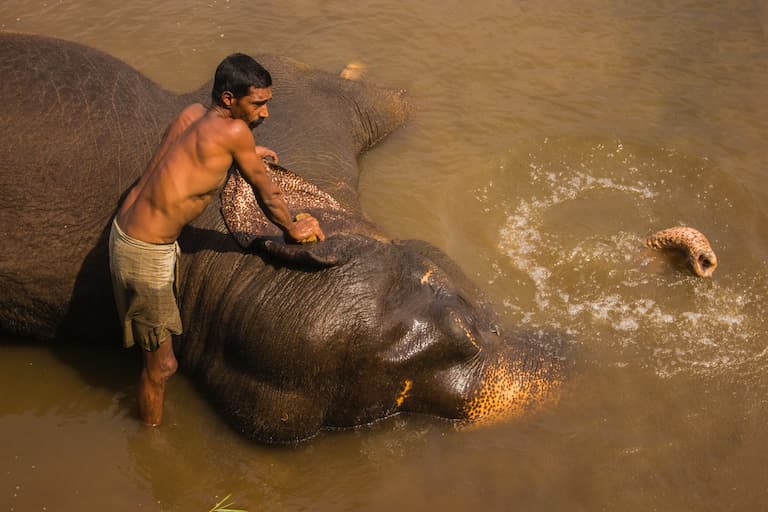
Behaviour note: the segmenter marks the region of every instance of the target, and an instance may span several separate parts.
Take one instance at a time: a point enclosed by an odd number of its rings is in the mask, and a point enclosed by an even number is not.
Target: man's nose
[[[263,118],[268,118],[269,116],[268,107],[265,105],[264,105],[259,113],[259,116]]]

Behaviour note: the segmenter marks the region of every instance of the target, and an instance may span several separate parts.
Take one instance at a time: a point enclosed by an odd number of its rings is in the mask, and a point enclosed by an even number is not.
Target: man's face
[[[248,124],[249,128],[253,129],[260,124],[265,118],[269,117],[267,103],[272,97],[272,92],[271,87],[263,88],[250,87],[248,95],[235,100],[234,104],[232,105],[231,110],[233,117],[244,121]]]

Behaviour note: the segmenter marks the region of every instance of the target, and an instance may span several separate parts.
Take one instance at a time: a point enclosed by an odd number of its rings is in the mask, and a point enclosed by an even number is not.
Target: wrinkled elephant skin
[[[289,208],[315,214],[329,238],[303,247],[282,245],[269,223],[245,219],[245,241],[221,216],[245,211],[232,203],[227,189],[181,236],[179,303],[186,332],[173,341],[181,370],[192,378],[239,431],[264,442],[289,443],[309,438],[324,428],[349,428],[402,412],[414,412],[477,423],[515,417],[556,394],[561,375],[558,359],[528,334],[501,335],[495,315],[476,288],[447,256],[425,242],[392,240],[362,215],[357,198],[357,156],[404,122],[408,110],[401,93],[317,71],[289,59],[255,55],[273,75],[275,86],[270,119],[255,132],[259,144],[276,149],[287,172],[274,167],[275,179],[288,188]],[[120,335],[111,293],[106,252],[107,228],[120,198],[141,173],[168,122],[184,106],[196,100],[208,104],[210,84],[183,96],[163,89],[126,64],[96,50],[65,41],[18,34],[2,34],[2,55],[0,187],[0,229],[4,241],[0,261],[0,328],[7,333],[39,339],[74,339],[119,344]]]

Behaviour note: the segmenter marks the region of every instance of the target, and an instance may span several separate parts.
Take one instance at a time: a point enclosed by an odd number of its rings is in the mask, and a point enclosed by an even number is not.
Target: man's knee
[[[178,364],[174,355],[171,341],[168,340],[161,344],[157,351],[144,353],[145,368],[150,379],[155,382],[164,382],[177,372]]]
[[[176,373],[177,369],[177,362],[172,353],[170,357],[166,357],[161,360],[157,368],[160,375],[166,379],[170,377]]]

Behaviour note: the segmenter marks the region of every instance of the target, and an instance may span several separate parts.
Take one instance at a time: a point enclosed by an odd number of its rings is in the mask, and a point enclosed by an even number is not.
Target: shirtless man
[[[272,97],[270,74],[253,59],[245,54],[234,54],[223,60],[216,70],[210,107],[194,104],[185,108],[167,129],[159,146],[140,179],[129,192],[117,211],[110,236],[110,265],[116,303],[123,327],[125,345],[129,347],[138,342],[143,349],[144,362],[139,385],[139,410],[144,423],[154,426],[161,423],[165,382],[175,373],[177,365],[170,336],[183,332],[175,294],[175,278],[178,249],[177,239],[183,227],[199,216],[226,180],[229,168],[234,163],[253,188],[267,217],[283,231],[287,240],[325,239],[316,219],[310,216],[293,221],[280,190],[267,175],[263,157],[270,157],[277,161],[277,155],[270,149],[256,145],[251,130],[269,116],[267,103]]]

